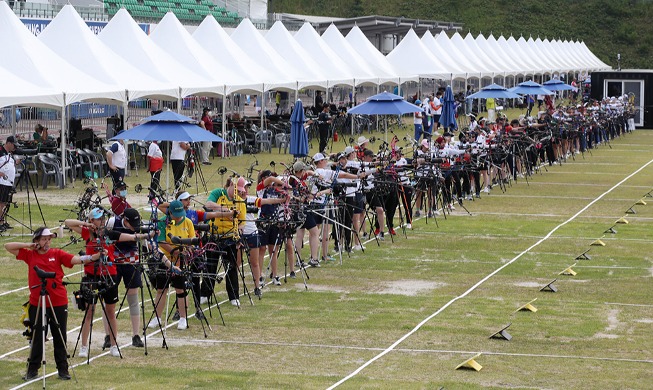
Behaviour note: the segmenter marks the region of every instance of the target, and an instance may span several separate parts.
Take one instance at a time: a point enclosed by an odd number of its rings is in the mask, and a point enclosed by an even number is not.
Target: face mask
[[[120,192],[119,190],[119,195],[122,197],[126,197],[127,195],[127,190],[121,190]]]

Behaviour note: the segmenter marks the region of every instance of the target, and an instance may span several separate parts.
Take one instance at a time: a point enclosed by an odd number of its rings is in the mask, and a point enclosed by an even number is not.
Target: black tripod
[[[5,209],[1,211],[3,220],[1,221],[2,225],[0,225],[0,233],[6,230],[7,226],[4,219],[8,217],[22,226],[26,228],[33,233],[32,224],[31,199],[31,195],[33,195],[37,205],[43,223],[43,227],[47,225],[37,196],[35,190],[31,177],[27,168],[21,160],[21,164],[23,168],[23,172],[18,179],[18,181],[14,183],[14,187],[10,192],[10,200],[5,205]],[[10,206],[13,204],[15,209],[19,206],[13,202],[13,194],[16,194],[15,188],[25,180],[28,181],[25,183],[27,190],[27,198],[29,222],[29,226],[9,215]]]
[[[66,347],[66,339],[65,334],[62,330],[47,290],[48,279],[55,279],[55,272],[46,272],[36,266],[32,267],[40,279],[40,284],[29,287],[32,289],[40,287],[40,293],[38,305],[36,311],[34,328],[32,343],[30,353],[30,364],[36,358],[41,359],[40,363],[43,369],[42,384],[44,390],[46,387],[46,366],[47,362],[45,356],[45,342],[47,334],[48,323],[53,333],[55,352],[55,356],[57,353],[56,348],[63,348],[67,362],[69,356]],[[51,314],[48,322],[46,311],[49,304]],[[70,376],[65,377],[60,373],[61,379],[70,379]],[[29,363],[26,378],[29,376]],[[68,316],[64,312],[63,316]],[[53,282],[53,287],[55,286],[55,282]]]
[[[95,308],[98,300],[100,304],[109,329],[110,334],[113,340],[117,340],[117,336],[111,324],[106,308],[103,295],[109,288],[113,287],[113,282],[109,277],[108,281],[102,277],[96,281],[83,281],[80,284],[80,290],[74,295],[79,308],[83,303],[84,307],[84,315],[72,355],[75,356],[80,339],[82,337],[87,319],[90,311],[90,328],[88,342],[89,349],[87,357],[87,364],[90,364],[90,348],[93,332],[93,321],[95,313]],[[116,345],[121,359],[123,358],[119,347],[116,341]],[[82,340],[82,347],[83,345],[86,340]]]

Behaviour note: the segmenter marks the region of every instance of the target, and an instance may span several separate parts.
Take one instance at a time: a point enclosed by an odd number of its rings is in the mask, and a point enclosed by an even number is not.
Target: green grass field
[[[189,330],[177,331],[175,323],[166,332],[169,350],[161,349],[161,333],[147,330],[148,355],[131,346],[125,311],[118,318],[123,361],[105,354],[85,365],[78,357],[72,358],[78,383],[47,378],[51,388],[219,388],[250,389],[255,388],[326,389],[366,366],[338,387],[347,389],[600,388],[649,389],[653,380],[653,306],[651,300],[653,273],[653,198],[644,197],[653,189],[653,133],[642,129],[567,162],[512,185],[504,194],[498,189],[478,200],[464,203],[472,215],[458,209],[450,217],[415,221],[413,230],[380,243],[368,242],[366,251],[309,271],[308,291],[298,277],[279,287],[266,286],[261,301],[241,298],[242,308],[221,304],[226,326],[222,326],[214,307],[207,339],[197,319],[189,319]],[[18,320],[28,291],[8,292],[26,285],[26,266],[4,253],[0,260],[3,271],[0,278],[0,383],[3,388],[19,386],[28,354],[21,333],[23,329]],[[74,189],[37,191],[50,227],[66,216],[62,208],[71,208],[82,188],[79,181]],[[211,173],[221,164],[242,173],[253,160],[250,155],[215,162],[205,173],[210,189],[220,184],[221,176]],[[68,345],[72,353],[82,313],[70,305]],[[477,353],[482,370],[455,370],[456,366]],[[103,332],[101,322],[96,323],[91,355],[98,356]],[[256,155],[263,170],[270,161],[290,161],[275,153]],[[489,339],[490,335],[510,323],[511,341]],[[535,299],[536,312],[514,312],[521,306]],[[615,225],[616,234],[603,233],[624,215],[629,223]],[[538,291],[555,278],[556,293]],[[150,181],[141,170],[140,178],[128,177],[128,184]],[[558,275],[573,263],[577,276]],[[650,204],[633,206],[636,215],[625,212],[641,199]],[[218,298],[226,301],[224,286],[218,285]],[[587,249],[591,260],[574,260]],[[53,364],[51,344],[46,346],[47,360]],[[589,246],[600,238],[607,246]],[[0,238],[0,243],[28,238]],[[144,196],[138,195],[136,204],[144,206]],[[23,200],[15,213],[22,216]],[[146,302],[149,317],[152,305]]]

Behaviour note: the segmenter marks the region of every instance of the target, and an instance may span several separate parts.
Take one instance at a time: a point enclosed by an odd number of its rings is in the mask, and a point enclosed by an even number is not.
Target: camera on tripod
[[[87,304],[91,304],[91,305],[96,303],[97,297],[90,288],[83,286],[78,290],[73,292],[74,301],[78,309],[82,311],[86,310]]]

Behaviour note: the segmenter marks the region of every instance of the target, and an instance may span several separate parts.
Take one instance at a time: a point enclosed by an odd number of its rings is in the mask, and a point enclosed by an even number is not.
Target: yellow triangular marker
[[[479,363],[474,360],[475,359],[481,356],[481,353],[478,353],[478,354],[466,360],[460,364],[456,367],[456,370],[461,369],[471,369],[477,371],[481,371],[482,367]]]
[[[537,298],[536,298],[522,306],[515,311],[515,312],[522,311],[526,311],[537,312],[538,309],[532,305],[533,302],[537,300]]]
[[[574,263],[574,264],[570,266],[558,274],[561,275],[566,275],[575,276],[577,275],[577,271],[576,273],[572,268],[578,263]]]
[[[599,239],[598,239],[590,244],[592,246],[606,246],[606,244],[602,241]]]
[[[647,205],[647,203],[642,199],[639,200],[639,201],[634,204],[638,205]]]
[[[617,224],[626,224],[630,223],[624,218],[626,217],[623,217],[616,221]]]

